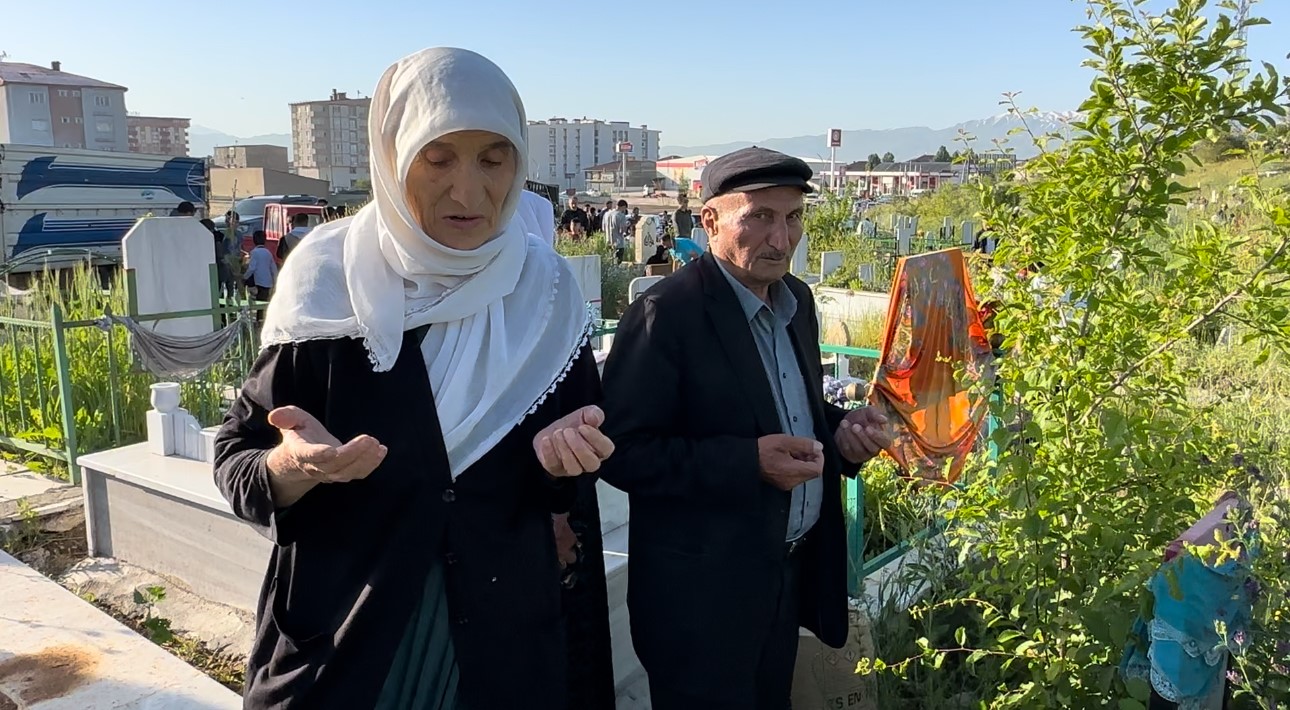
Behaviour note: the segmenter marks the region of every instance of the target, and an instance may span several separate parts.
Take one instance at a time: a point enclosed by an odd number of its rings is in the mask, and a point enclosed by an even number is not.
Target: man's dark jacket
[[[653,286],[625,310],[604,370],[606,432],[618,448],[602,470],[604,480],[630,494],[629,603],[634,648],[654,681],[683,692],[706,695],[752,683],[762,643],[776,609],[778,581],[785,556],[790,494],[760,481],[757,438],[783,432],[770,386],[744,311],[711,253]],[[842,647],[847,637],[846,546],[840,488],[841,474],[855,474],[836,449],[833,435],[846,412],[823,401],[818,322],[809,287],[790,275],[783,279],[800,304],[789,328],[810,398],[816,437],[824,446],[823,500],[819,519],[802,548],[800,623],[832,647]]]

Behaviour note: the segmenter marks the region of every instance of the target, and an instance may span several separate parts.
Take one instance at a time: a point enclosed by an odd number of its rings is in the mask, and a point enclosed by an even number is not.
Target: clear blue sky
[[[941,127],[998,113],[999,92],[1022,91],[1022,103],[1046,110],[1070,110],[1085,96],[1089,75],[1079,65],[1085,53],[1071,28],[1084,20],[1084,3],[1078,0],[835,0],[821,3],[714,0],[615,2],[508,0],[225,0],[196,4],[151,0],[63,0],[57,3],[5,0],[0,16],[0,47],[12,60],[43,64],[60,59],[65,70],[126,85],[128,109],[146,114],[191,117],[195,123],[240,136],[289,132],[288,102],[326,98],[331,89],[368,94],[388,63],[419,48],[449,44],[482,52],[509,73],[524,98],[531,119],[584,116],[646,124],[662,130],[664,145],[684,145],[822,133],[827,128]],[[1290,1],[1265,0],[1254,11],[1274,24],[1251,31],[1251,56],[1290,69]]]

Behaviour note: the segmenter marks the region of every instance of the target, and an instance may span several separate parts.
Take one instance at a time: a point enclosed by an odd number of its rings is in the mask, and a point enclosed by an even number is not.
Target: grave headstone
[[[955,230],[951,217],[945,217],[941,229],[941,238],[945,240],[949,240],[954,238]]]
[[[873,264],[866,263],[860,265],[858,269],[858,278],[862,285],[867,287],[873,284],[875,280],[875,270]]]
[[[790,266],[790,273],[797,275],[801,275],[807,272],[808,266],[807,262],[808,254],[808,242],[809,238],[807,235],[803,235],[791,257]]]
[[[655,215],[645,215],[637,222],[634,239],[636,263],[643,263],[654,254],[657,246],[661,243],[662,225],[660,218]]]
[[[960,230],[962,239],[961,240],[963,246],[971,248],[975,242],[975,230],[973,222],[971,220],[962,222]]]
[[[587,255],[566,257],[576,281],[591,312],[590,317],[594,320],[600,320],[602,316],[601,261],[600,255]],[[594,349],[607,348],[613,336],[604,336],[597,338],[593,338],[591,344]]]
[[[215,258],[214,242],[210,231],[193,217],[153,217],[139,220],[123,238],[122,246],[124,269],[133,272],[139,314],[154,314],[211,309],[214,305],[210,272]],[[176,336],[198,336],[212,333],[215,319],[208,315],[194,317],[142,322],[143,326],[157,333]]]
[[[630,304],[651,287],[665,278],[664,276],[646,276],[633,279],[629,284],[628,293],[628,303]]]
[[[826,251],[821,254],[821,262],[820,273],[821,279],[825,278],[842,267],[844,260],[844,253],[840,251]]]

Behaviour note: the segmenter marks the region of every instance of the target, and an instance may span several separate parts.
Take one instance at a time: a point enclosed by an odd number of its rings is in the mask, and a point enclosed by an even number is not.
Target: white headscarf
[[[528,190],[524,190],[518,208],[516,218],[520,220],[528,234],[539,236],[546,244],[554,244],[555,238],[554,207],[550,201],[540,195]]]
[[[530,237],[514,213],[524,191],[527,127],[524,107],[512,83],[496,65],[474,52],[434,47],[395,62],[383,75],[372,98],[369,122],[373,200],[352,217],[321,225],[294,251],[284,267],[262,331],[262,346],[317,339],[361,337],[375,372],[388,371],[397,360],[405,331],[430,324],[422,349],[454,478],[476,461],[539,405],[567,372],[586,337],[590,323],[581,293],[565,261],[539,238]],[[502,232],[477,249],[466,251],[449,248],[426,235],[407,209],[404,187],[409,168],[426,144],[447,134],[465,130],[489,131],[505,137],[517,148],[517,175],[501,211]]]

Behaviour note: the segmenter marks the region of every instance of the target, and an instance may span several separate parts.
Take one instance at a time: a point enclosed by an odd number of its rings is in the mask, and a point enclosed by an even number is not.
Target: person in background
[[[669,247],[665,244],[659,244],[656,248],[656,252],[645,261],[646,265],[662,265],[670,263],[671,259],[669,255]]]
[[[174,216],[195,217],[196,215],[196,209],[192,202],[186,201],[182,201],[175,207]]]
[[[224,250],[222,257],[229,270],[235,290],[243,283],[244,265],[244,255],[239,234],[240,216],[237,212],[229,211],[225,214],[226,220],[223,243]]]
[[[631,231],[634,233],[636,226],[640,220],[641,216],[639,207],[632,208],[630,218],[629,217]]]
[[[601,220],[601,213],[593,206],[587,206],[587,215],[588,227],[587,232],[589,236],[600,232]]]
[[[665,235],[662,240],[662,246],[668,250],[671,258],[677,262],[678,266],[684,266],[699,258],[705,253],[702,247],[689,238]]]
[[[205,218],[200,220],[201,224],[211,231],[213,237],[214,259],[217,269],[218,287],[220,295],[225,298],[231,298],[235,292],[235,287],[232,274],[227,262],[224,258],[225,250],[224,241],[225,237],[212,220]]]
[[[247,263],[245,275],[245,284],[248,290],[248,294],[252,300],[263,301],[269,301],[278,276],[278,267],[273,255],[267,247],[267,234],[262,230],[256,230],[253,235],[253,242],[254,246],[247,258]]]
[[[634,648],[648,674],[653,710],[785,710],[789,701],[801,625],[832,647],[842,648],[848,636],[847,553],[840,481],[891,443],[885,418],[871,407],[848,412],[822,400],[818,320],[810,287],[788,273],[790,257],[803,235],[804,194],[811,192],[811,168],[802,160],[761,148],[747,148],[716,159],[704,171],[702,225],[711,237],[711,252],[652,287],[625,309],[604,369],[605,432],[618,447],[600,477],[631,496],[631,560],[628,599]]]
[[[576,195],[569,198],[567,207],[562,214],[560,220],[560,229],[567,232],[575,239],[581,239],[586,235],[588,228],[588,214],[580,207]]]
[[[277,257],[284,260],[300,243],[310,230],[308,213],[298,213],[292,217],[292,229],[280,239]]]
[[[674,214],[675,231],[676,237],[690,238],[694,227],[694,221],[692,213],[689,207],[688,198],[683,195],[678,200],[679,205]]]
[[[616,209],[606,211],[602,220],[602,228],[609,243],[614,247],[616,254],[616,263],[621,263],[624,258],[626,246],[630,238],[631,226],[628,214],[628,203],[624,200],[619,200]]]

